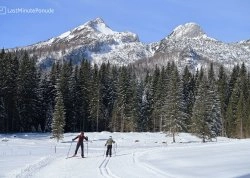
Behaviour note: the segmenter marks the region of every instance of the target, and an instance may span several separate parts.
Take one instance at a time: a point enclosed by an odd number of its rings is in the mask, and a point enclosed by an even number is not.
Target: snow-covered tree
[[[204,143],[206,139],[210,139],[217,136],[221,134],[221,110],[221,106],[216,86],[215,85],[215,76],[214,74],[213,67],[211,64],[211,66],[208,73],[208,77],[207,79],[206,75],[203,75],[203,71],[200,72],[199,81],[198,91],[196,97],[195,103],[194,103],[192,119],[191,131],[194,133],[198,136],[202,138],[202,139]]]
[[[219,71],[217,83],[217,88],[219,99],[221,104],[220,109],[221,107],[222,126],[222,136],[226,136],[226,127],[225,123],[226,117],[226,113],[228,101],[228,93],[229,93],[228,89],[228,85],[227,76],[224,70],[224,67],[222,66],[220,66]]]
[[[38,108],[39,100],[38,95],[39,77],[38,72],[36,66],[36,61],[34,58],[30,58],[27,52],[23,52],[25,53],[21,55],[19,69],[18,68],[17,89],[17,101],[19,114],[20,122],[20,130],[23,131],[31,131],[32,127],[36,127],[38,126],[37,122],[38,116],[39,106]]]
[[[56,137],[57,143],[60,139],[64,138],[63,137],[65,122],[65,115],[63,99],[62,95],[59,89],[57,89],[57,91],[56,102],[54,111],[53,115],[52,128],[52,134],[55,139]]]
[[[182,86],[183,86],[177,67],[174,67],[171,75],[170,82],[168,90],[169,92],[166,98],[165,99],[163,106],[164,113],[164,127],[166,132],[169,129],[173,136],[173,142],[175,142],[175,136],[178,132],[187,130],[187,127],[185,121],[187,118],[187,113],[185,113],[185,107],[183,97]]]

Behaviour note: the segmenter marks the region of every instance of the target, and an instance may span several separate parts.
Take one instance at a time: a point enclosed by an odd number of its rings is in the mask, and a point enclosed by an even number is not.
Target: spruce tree
[[[241,66],[238,79],[240,87],[240,96],[238,102],[236,114],[236,119],[235,123],[236,129],[236,137],[239,138],[243,138],[245,137],[246,129],[248,114],[247,108],[248,103],[247,103],[249,96],[249,91],[248,84],[247,73],[246,68],[244,62]]]
[[[60,71],[60,76],[58,81],[58,85],[60,90],[62,94],[65,111],[65,120],[66,124],[65,131],[71,131],[74,126],[73,125],[74,121],[73,120],[73,109],[71,97],[71,91],[70,87],[71,87],[70,83],[73,75],[73,70],[72,63],[70,62],[65,62],[64,64],[63,62],[61,73]]]
[[[99,125],[101,130],[107,130],[110,126],[109,122],[110,123],[112,115],[112,111],[114,103],[115,93],[114,86],[112,83],[112,76],[110,64],[109,63],[107,64],[103,64],[101,65],[99,73],[100,85],[99,91],[100,101],[99,108],[100,106],[100,114],[99,114],[102,125]]]
[[[40,130],[43,131],[50,131],[51,129],[52,118],[53,114],[54,102],[54,88],[49,78],[45,73],[39,84],[38,94],[39,96],[39,104],[38,121],[40,126]]]
[[[93,74],[93,80],[91,82],[91,89],[92,87],[91,94],[90,107],[91,125],[91,130],[94,131],[98,132],[99,130],[99,123],[101,108],[101,100],[100,93],[101,95],[100,86],[100,78],[98,67],[97,65],[94,65]]]
[[[229,102],[226,115],[227,120],[226,121],[226,125],[227,133],[228,137],[236,137],[237,133],[236,126],[238,104],[240,97],[241,91],[240,86],[240,82],[241,84],[239,77],[236,81],[236,82],[232,91],[231,96],[229,100]]]
[[[4,49],[2,49],[0,55],[0,132],[3,132],[5,128],[4,123],[5,116],[4,111],[5,110],[4,107],[3,96],[4,98],[3,89],[3,81],[4,77],[3,79],[4,63],[4,56],[5,54]]]
[[[137,127],[138,127],[137,125],[139,118],[140,104],[140,100],[139,89],[138,87],[139,85],[135,75],[134,73],[133,76],[131,75],[130,79],[131,93],[130,98],[128,102],[128,107],[131,112],[130,114],[129,127],[129,131],[136,131]]]
[[[227,76],[224,70],[224,67],[222,66],[220,66],[219,71],[218,79],[217,83],[217,87],[219,98],[221,104],[220,109],[221,107],[222,127],[222,136],[226,136],[226,127],[225,123],[226,117],[226,112],[228,104],[228,87],[228,83]]]
[[[151,83],[152,77],[147,73],[146,77],[145,78],[144,85],[142,86],[143,88],[141,102],[141,114],[140,123],[140,127],[142,131],[152,131],[153,121],[152,117],[153,105],[153,96],[151,88],[152,88],[152,81]]]
[[[169,93],[165,100],[164,107],[165,114],[164,118],[165,128],[166,132],[169,129],[173,136],[173,142],[175,142],[175,134],[181,131],[187,131],[187,127],[185,121],[187,118],[187,113],[185,113],[185,105],[183,97],[183,92],[182,86],[183,86],[178,70],[176,66],[173,66],[173,69],[172,74],[170,80],[169,88]]]
[[[211,132],[210,131],[209,122],[208,124],[207,115],[207,97],[206,99],[207,93],[207,81],[204,75],[203,74],[203,69],[200,70],[197,82],[199,85],[197,88],[197,94],[195,98],[195,101],[192,113],[191,124],[191,132],[198,136],[198,137],[202,138],[202,141],[205,142],[207,136],[209,136]]]
[[[234,135],[238,138],[241,138],[242,139],[244,135],[243,131],[243,127],[245,127],[242,125],[246,124],[245,121],[247,117],[247,109],[246,104],[244,100],[244,96],[242,91],[241,91],[239,100],[237,105],[236,118],[235,123],[236,135]]]
[[[208,71],[208,78],[207,97],[207,121],[208,121],[211,132],[211,133],[209,136],[210,140],[212,137],[216,137],[220,135],[221,135],[222,127],[221,105],[221,102],[219,98],[218,89],[216,86],[216,82],[214,70],[213,65],[213,63],[212,62]]]
[[[58,141],[63,138],[64,129],[65,123],[65,113],[63,99],[62,95],[59,89],[60,88],[57,88],[57,92],[55,108],[53,114],[52,129],[52,134],[54,138]]]
[[[158,124],[160,114],[159,114],[161,109],[160,105],[161,105],[160,101],[161,97],[160,96],[160,92],[162,92],[160,88],[158,87],[162,85],[161,81],[159,81],[160,79],[160,69],[156,65],[152,78],[151,91],[150,91],[152,94],[152,126],[152,131],[156,132],[159,125],[159,122]]]
[[[183,82],[182,90],[184,103],[184,111],[187,115],[187,118],[185,122],[187,127],[189,128],[191,123],[192,112],[193,104],[194,106],[195,96],[195,80],[193,75],[192,77],[192,75],[187,66],[186,66],[183,72],[182,78]]]
[[[91,86],[92,72],[91,66],[89,62],[85,60],[83,60],[80,67],[79,76],[79,82],[81,90],[81,111],[80,126],[80,130],[83,130],[87,131],[91,128],[90,123],[90,108]]]
[[[6,53],[5,55],[4,50],[1,55],[2,56],[0,60],[0,71],[1,69],[0,76],[1,74],[0,81],[1,84],[0,89],[0,97],[2,101],[1,104],[2,111],[2,115],[4,130],[7,132],[14,131],[18,131],[18,120],[17,99],[17,79],[18,65],[18,61],[14,53]]]
[[[131,127],[132,112],[131,108],[132,96],[132,91],[131,89],[132,87],[129,81],[131,79],[128,73],[128,69],[125,67],[121,67],[120,69],[120,73],[118,81],[117,96],[117,98],[114,105],[113,116],[113,120],[114,124],[117,123],[116,130],[118,130],[122,132],[126,131],[130,131]]]
[[[32,131],[32,128],[37,128],[39,124],[37,121],[38,121],[38,114],[37,114],[39,99],[38,100],[38,95],[39,75],[36,66],[36,60],[33,58],[29,57],[27,52],[23,52],[25,53],[21,56],[19,70],[18,69],[17,88],[17,101],[19,114],[20,122],[20,131]]]

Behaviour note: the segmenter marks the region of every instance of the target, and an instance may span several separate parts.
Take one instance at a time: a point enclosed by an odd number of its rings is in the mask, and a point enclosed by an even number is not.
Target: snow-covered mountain
[[[101,18],[97,18],[73,29],[64,33],[57,37],[49,39],[49,40],[32,45],[22,48],[28,51],[32,55],[38,56],[38,62],[45,66],[50,66],[54,60],[67,60],[71,59],[74,63],[78,63],[84,58],[89,60],[96,64],[100,64],[108,61],[112,64],[117,65],[126,65],[135,61],[139,59],[150,57],[153,55],[149,45],[146,45],[140,42],[138,37],[136,34],[129,32],[117,32],[110,29],[104,22]]]
[[[174,61],[181,67],[187,66],[194,71],[202,66],[205,68],[212,62],[217,66],[223,64],[226,68],[230,68],[237,64],[245,63],[247,68],[250,69],[250,40],[241,41],[236,43],[224,43],[208,36],[197,23],[188,23],[176,27],[170,35],[158,42],[147,44],[140,42],[138,37],[136,34],[129,32],[118,32],[114,31],[107,26],[101,18],[97,18],[67,32],[43,42],[21,48],[27,50],[31,56],[34,55],[38,57],[38,63],[46,67],[49,66],[56,60],[72,60],[73,63],[77,64],[84,58],[89,60],[93,63],[100,64],[104,62],[108,62],[115,65],[127,65],[133,63],[143,64],[143,66],[154,67],[155,64],[159,65],[166,65],[168,61]]]
[[[181,67],[188,65],[190,69],[194,70],[201,67],[206,68],[212,62],[217,66],[222,64],[227,68],[231,68],[235,65],[245,63],[248,69],[250,69],[250,40],[246,41],[242,41],[237,43],[224,43],[222,42],[207,36],[200,26],[194,23],[186,23],[188,24],[181,25],[175,28],[172,33],[161,41],[154,55],[150,60],[154,63],[164,64],[167,61],[175,61]]]

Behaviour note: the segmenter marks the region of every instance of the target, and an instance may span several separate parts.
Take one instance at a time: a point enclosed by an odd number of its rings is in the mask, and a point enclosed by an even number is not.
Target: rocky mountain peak
[[[102,33],[107,35],[112,34],[115,32],[111,30],[110,27],[105,24],[104,20],[98,17],[98,18],[95,19],[88,22],[83,25],[78,27],[77,29],[79,30],[81,28],[87,27],[92,28],[95,32]]]
[[[21,48],[28,51],[31,56],[36,56],[38,59],[38,63],[43,67],[49,67],[55,61],[71,60],[76,64],[80,62],[83,58],[91,61],[91,62],[99,65],[104,62],[109,62],[115,65],[126,65],[140,59],[145,58],[151,57],[154,53],[148,49],[151,47],[140,42],[137,34],[130,32],[120,32],[114,31],[108,26],[105,23],[101,18],[97,18],[83,24],[56,37],[54,37],[46,41],[41,42]]]
[[[183,25],[180,25],[174,29],[172,33],[167,37],[171,38],[177,38],[175,39],[184,38],[192,38],[207,37],[207,36],[200,26],[198,24],[191,22],[192,23],[187,23]]]
[[[218,65],[223,64],[225,67],[230,68],[236,64],[244,62],[249,69],[250,67],[249,57],[250,55],[250,40],[247,40],[231,44],[221,42],[207,36],[206,34],[198,24],[194,23],[188,23],[176,27],[170,35],[158,42],[149,44],[145,44],[140,41],[137,35],[131,32],[121,32],[113,31],[101,18],[97,18],[87,22],[54,38],[28,46],[19,49],[27,50],[30,55],[38,57],[38,64],[45,68],[51,66],[54,61],[65,61],[70,60],[77,64],[83,59],[89,60],[94,64],[100,65],[104,62],[116,65],[127,65],[139,60],[142,64],[145,60],[148,66],[149,63],[145,59],[150,59],[152,62],[152,66],[158,63],[164,65],[169,61],[175,61],[183,68],[187,65],[194,71],[201,66],[208,66],[212,61]]]
[[[98,17],[95,19],[91,21],[97,24],[104,23],[105,23],[103,19],[99,17]]]

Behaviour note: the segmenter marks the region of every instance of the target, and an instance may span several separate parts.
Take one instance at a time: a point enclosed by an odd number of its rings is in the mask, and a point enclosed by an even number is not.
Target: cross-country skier
[[[111,158],[112,154],[112,143],[116,143],[115,142],[112,138],[112,136],[110,136],[108,140],[106,142],[105,146],[107,146],[106,157],[108,157],[108,154]]]
[[[88,137],[86,136],[84,136],[84,132],[82,131],[81,130],[80,135],[77,136],[73,139],[71,140],[73,141],[77,139],[78,137],[78,141],[76,146],[75,153],[73,156],[73,157],[76,156],[79,148],[81,145],[81,155],[83,159],[84,157],[84,147],[83,140],[86,139],[84,140],[88,141]]]

